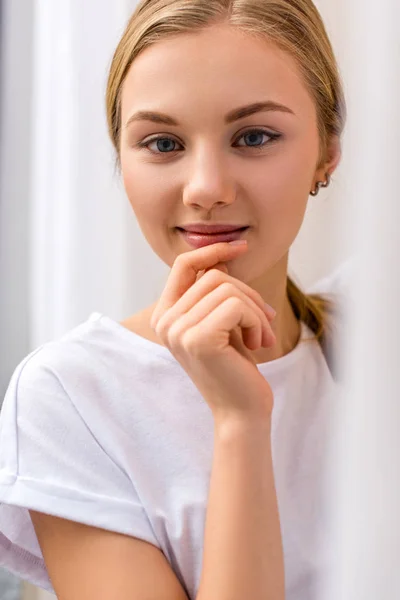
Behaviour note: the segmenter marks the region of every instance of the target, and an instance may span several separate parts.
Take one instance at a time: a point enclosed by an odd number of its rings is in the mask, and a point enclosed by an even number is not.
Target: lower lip
[[[243,235],[247,232],[248,228],[228,233],[208,234],[191,233],[184,230],[177,229],[179,232],[190,245],[195,248],[198,248],[209,245],[222,242],[229,242],[241,239]]]

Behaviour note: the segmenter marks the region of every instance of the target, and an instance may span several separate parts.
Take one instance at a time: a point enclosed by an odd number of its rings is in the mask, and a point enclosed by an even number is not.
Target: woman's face
[[[230,264],[230,274],[246,282],[270,283],[286,276],[288,252],[302,224],[310,191],[318,179],[324,180],[327,165],[318,171],[319,145],[316,108],[293,59],[275,47],[224,25],[217,25],[195,34],[182,34],[147,48],[134,61],[123,86],[120,155],[125,189],[143,234],[157,255],[170,267],[179,254],[193,250],[175,228],[195,222],[234,224],[251,227],[245,234],[249,250]],[[284,107],[258,110],[244,117],[227,120],[227,116],[239,108],[266,102]],[[176,121],[176,125],[146,118],[134,118],[140,110],[161,113]],[[148,148],[139,146],[148,141]]]

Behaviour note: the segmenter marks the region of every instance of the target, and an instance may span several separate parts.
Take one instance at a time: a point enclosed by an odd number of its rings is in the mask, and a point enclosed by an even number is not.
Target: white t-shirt
[[[210,409],[187,374],[168,349],[131,332],[107,316],[94,312],[87,320],[57,340],[43,345],[28,355],[14,370],[0,414],[0,565],[35,585],[54,593],[29,514],[31,509],[146,540],[162,550],[191,600],[196,598],[201,572],[204,531],[213,454],[213,417]],[[272,453],[284,548],[287,600],[318,600],[318,587],[328,564],[325,550],[327,539],[326,467],[332,423],[332,411],[338,391],[318,343],[301,341],[290,353],[276,360],[257,365],[272,387],[274,398],[272,421]],[[350,275],[347,264],[321,283],[321,291],[342,294]],[[302,323],[302,340],[311,337],[311,331]],[[317,284],[307,291],[319,291]]]

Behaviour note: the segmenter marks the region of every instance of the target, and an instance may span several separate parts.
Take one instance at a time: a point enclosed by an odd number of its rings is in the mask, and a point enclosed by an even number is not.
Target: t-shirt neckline
[[[100,312],[93,312],[88,319],[91,322],[95,322],[122,337],[131,344],[140,345],[142,349],[149,351],[153,356],[155,355],[165,359],[170,362],[177,363],[176,359],[166,347],[156,343],[130,330],[114,319]],[[303,352],[307,345],[303,341],[308,338],[313,337],[313,333],[304,322],[301,322],[301,333],[299,341],[293,349],[285,355],[277,359],[258,364],[257,366],[261,371],[290,366]]]

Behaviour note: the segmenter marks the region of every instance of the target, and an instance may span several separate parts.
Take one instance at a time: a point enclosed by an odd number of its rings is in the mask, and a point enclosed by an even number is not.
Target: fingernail
[[[271,318],[275,318],[275,317],[277,313],[269,304],[265,303],[265,310],[270,314]]]

